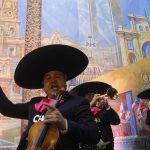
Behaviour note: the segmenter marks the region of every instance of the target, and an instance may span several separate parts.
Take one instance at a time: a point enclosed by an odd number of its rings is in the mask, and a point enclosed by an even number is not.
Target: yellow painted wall
[[[147,88],[150,88],[150,57],[145,57],[147,58],[142,59],[139,61],[135,63],[111,72],[110,72],[98,77],[99,78],[94,79],[94,81],[98,81],[105,82],[109,84],[110,84],[117,89],[119,93],[123,93],[127,91],[132,91],[133,95],[134,98],[138,93]]]

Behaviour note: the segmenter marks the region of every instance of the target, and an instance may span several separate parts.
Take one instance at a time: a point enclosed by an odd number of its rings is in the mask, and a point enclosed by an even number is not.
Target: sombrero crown
[[[138,98],[145,99],[150,99],[150,89],[147,89],[143,91],[137,95]]]
[[[88,59],[86,55],[81,51],[73,47],[65,45],[56,44],[54,45],[50,45],[38,48],[32,51],[23,57],[17,66],[15,72],[14,79],[17,85],[24,88],[33,89],[38,89],[43,87],[42,82],[44,74],[48,72],[49,71],[53,71],[55,70],[60,71],[67,75],[67,80],[73,79],[75,77],[81,73],[87,67],[88,63]]]
[[[88,93],[101,94],[106,94],[107,90],[112,87],[110,86],[112,85],[107,84],[107,83],[95,81],[96,82],[89,82],[83,83],[79,85],[72,89],[69,93],[73,95],[84,96],[86,96],[84,95]]]

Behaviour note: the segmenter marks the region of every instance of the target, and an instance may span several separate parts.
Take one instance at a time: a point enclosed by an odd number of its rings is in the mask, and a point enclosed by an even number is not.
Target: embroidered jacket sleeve
[[[1,113],[6,116],[16,118],[24,119],[28,119],[28,107],[29,103],[21,104],[22,103],[15,104],[10,101],[6,96],[1,87],[0,88],[0,113]]]

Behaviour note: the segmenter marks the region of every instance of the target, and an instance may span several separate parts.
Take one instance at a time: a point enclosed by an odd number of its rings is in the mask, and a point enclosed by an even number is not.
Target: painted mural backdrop
[[[132,64],[146,57],[150,56],[150,0],[81,0],[73,0],[69,1],[65,0],[57,0],[53,1],[47,0],[42,0],[41,13],[42,11],[41,28],[41,45],[56,44],[67,44],[81,49],[88,57],[90,62],[86,70],[78,77],[68,82],[68,90],[81,83],[95,79],[95,78],[110,72]],[[18,62],[25,55],[25,35],[26,27],[27,5],[27,0],[0,0],[0,83],[4,91],[7,95],[9,99],[15,103],[22,102],[22,94],[23,90],[15,84],[13,78],[15,69]],[[122,123],[118,126],[113,126],[114,137],[125,137],[137,135],[144,135],[145,131],[149,136],[149,127],[145,125],[146,112],[149,104],[147,100],[139,100],[132,96],[132,90],[125,90],[119,94],[118,100],[109,103],[116,110],[120,117]],[[20,138],[22,121],[6,117],[0,114],[0,150],[4,147],[8,147],[12,149],[16,147]],[[145,71],[145,78],[148,79],[146,86],[149,86],[150,80],[150,76]],[[126,85],[130,81],[125,81]]]

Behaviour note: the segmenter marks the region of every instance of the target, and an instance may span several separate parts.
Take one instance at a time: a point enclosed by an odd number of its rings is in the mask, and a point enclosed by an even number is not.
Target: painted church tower
[[[19,35],[19,29],[20,23],[18,19],[18,15],[17,0],[0,0],[0,83],[4,91],[11,100],[13,101],[13,98],[17,103],[21,98],[21,89],[15,84],[13,79],[14,77],[14,71],[16,67],[17,64],[23,55],[24,47],[24,39],[20,38]]]

